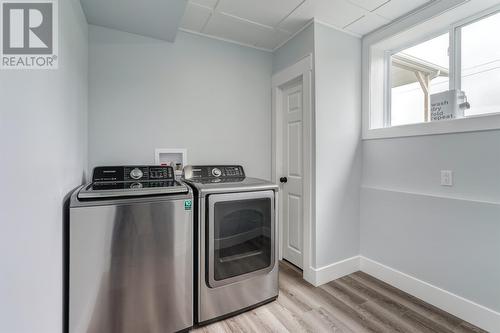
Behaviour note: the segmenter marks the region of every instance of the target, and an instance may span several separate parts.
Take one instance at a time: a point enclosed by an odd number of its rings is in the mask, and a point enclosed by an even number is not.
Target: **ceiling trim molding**
[[[275,52],[277,50],[283,46],[303,31],[308,28],[311,24],[316,23],[338,31],[352,36],[361,39],[362,37],[361,35],[354,33],[332,25],[326,23],[313,18],[301,28],[284,41],[274,48],[270,49],[260,47],[253,45],[240,42],[225,38],[215,36],[204,33],[191,30],[184,28],[179,28],[179,31],[220,41],[226,42],[237,45],[271,53]]]
[[[272,51],[273,52],[277,50],[283,46],[299,34],[307,28],[313,23],[314,23],[314,18],[313,18],[297,31],[284,41],[276,46]]]
[[[295,8],[284,17],[277,23],[276,27],[280,27],[281,24],[289,17],[294,13],[296,12],[298,8],[302,6],[306,1],[307,0],[302,0]]]
[[[362,38],[362,36],[358,34],[348,31],[344,29],[321,21],[316,19],[317,18],[313,18],[300,29],[283,42],[281,43],[272,50],[274,52],[283,46],[303,31],[311,25],[311,24],[316,23],[327,27],[347,34],[360,39]]]
[[[232,14],[222,11],[218,11],[218,13],[235,19],[239,20],[255,25],[268,29],[273,30],[278,29],[278,27],[274,27],[248,19]],[[279,29],[289,33],[291,33],[290,32],[283,29]]]
[[[349,31],[341,27],[335,26],[316,19],[315,17],[313,20],[314,22],[319,24],[347,34],[360,39],[362,38],[362,35]],[[364,17],[362,17],[348,24],[346,27],[355,22],[359,20]]]
[[[249,44],[244,43],[224,38],[211,35],[195,31],[190,30],[185,28],[180,28],[177,30],[187,33],[195,35],[212,39],[229,43],[234,44],[240,46],[252,48],[258,50],[267,52],[271,53],[275,50],[271,49],[268,49]]]

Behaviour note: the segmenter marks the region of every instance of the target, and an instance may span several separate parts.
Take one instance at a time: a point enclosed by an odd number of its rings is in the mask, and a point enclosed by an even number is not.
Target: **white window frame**
[[[500,129],[500,107],[497,113],[470,116],[458,119],[437,121],[394,126],[390,126],[390,107],[391,101],[390,76],[390,55],[402,50],[433,38],[448,32],[450,40],[450,64],[449,89],[460,89],[461,73],[461,67],[460,28],[464,26],[494,14],[500,11],[500,5],[488,6],[488,1],[485,2],[483,8],[476,8],[469,2],[461,0],[455,0],[444,4],[440,2],[426,6],[381,31],[377,31],[363,39],[363,139],[372,139],[411,136],[441,134]],[[381,51],[372,48],[379,43],[399,36],[404,30],[411,30],[414,37],[417,30],[430,22],[438,23],[441,15],[445,16],[443,22],[430,32],[426,31],[407,43],[398,43],[397,47]],[[383,71],[375,69],[380,65],[380,58],[383,51]],[[380,86],[380,76],[383,72],[383,89],[375,86],[378,81]],[[476,14],[470,15],[471,9],[475,9]],[[371,128],[370,123],[376,123],[375,128]]]

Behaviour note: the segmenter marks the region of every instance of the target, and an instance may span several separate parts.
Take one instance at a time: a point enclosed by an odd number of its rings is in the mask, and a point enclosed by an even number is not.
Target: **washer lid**
[[[159,181],[115,182],[94,182],[89,184],[82,188],[78,194],[78,199],[97,199],[99,198],[140,196],[165,194],[186,193],[188,192],[188,188],[183,184],[175,180],[157,180]]]
[[[251,191],[272,190],[277,191],[278,187],[276,184],[262,179],[247,177],[243,177],[239,178],[221,178],[209,179],[205,178],[201,179],[193,179],[189,180],[185,179],[183,181],[187,182],[200,192],[209,193],[238,192]]]

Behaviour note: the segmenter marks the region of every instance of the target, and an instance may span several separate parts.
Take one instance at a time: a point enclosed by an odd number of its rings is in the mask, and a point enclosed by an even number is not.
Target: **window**
[[[422,24],[414,26],[411,19],[397,23],[392,31],[366,38],[363,44],[365,57],[368,65],[364,75],[367,93],[363,96],[369,108],[364,108],[363,138],[371,138],[456,132],[500,128],[500,39],[496,36],[500,30],[500,6],[498,5],[471,16],[474,5],[466,3],[442,15],[433,15]],[[466,119],[461,121],[442,122],[456,118]],[[459,15],[453,15],[453,11]]]
[[[392,126],[429,121],[430,113],[430,95],[448,90],[449,84],[449,58],[448,54],[449,42],[449,34],[445,33],[437,37],[398,52],[390,56],[390,80],[391,84],[390,125]]]
[[[466,93],[471,108],[465,111],[466,116],[487,114],[500,112],[500,38],[498,34],[500,31],[500,13],[496,13],[458,28],[461,42],[460,69],[460,89]]]

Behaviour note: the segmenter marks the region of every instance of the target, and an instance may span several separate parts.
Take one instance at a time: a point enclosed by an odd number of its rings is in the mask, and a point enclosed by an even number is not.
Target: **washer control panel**
[[[242,166],[234,165],[219,165],[217,166],[185,166],[183,173],[183,177],[186,179],[194,179],[227,178],[239,178],[246,177]]]
[[[93,173],[93,182],[105,182],[110,181],[114,182],[125,181],[133,181],[164,180],[174,180],[175,178],[173,168],[169,166],[111,166],[107,167],[95,167]]]

